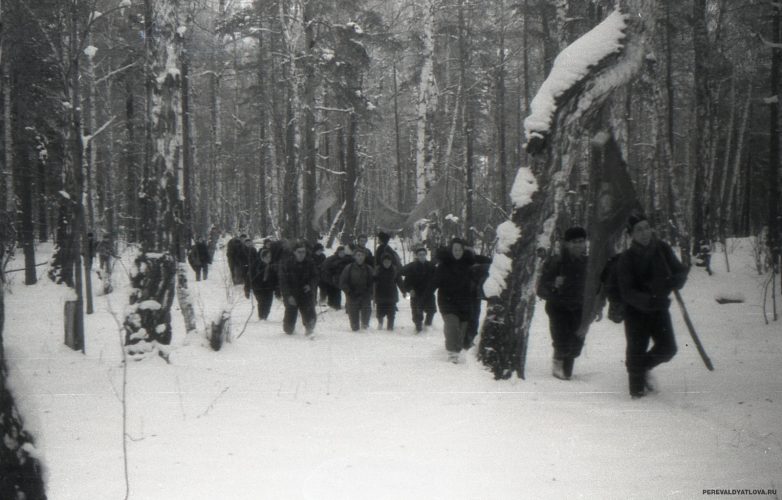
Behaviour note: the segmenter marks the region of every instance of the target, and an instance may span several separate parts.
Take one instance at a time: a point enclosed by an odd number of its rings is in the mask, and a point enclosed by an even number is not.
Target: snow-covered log
[[[549,248],[559,218],[565,185],[575,162],[569,155],[570,136],[576,136],[600,110],[612,91],[629,82],[641,69],[645,53],[646,38],[655,24],[657,5],[651,0],[623,0],[606,19],[561,52],[531,105],[531,114],[525,121],[528,152],[536,157],[531,170],[520,169],[514,184],[513,211],[509,221],[500,226],[498,233],[503,239],[496,249],[492,268],[484,291],[489,299],[478,356],[498,380],[508,378],[514,373],[523,378],[529,329],[536,301],[535,286],[542,265],[541,250]],[[538,189],[532,191],[532,176]]]

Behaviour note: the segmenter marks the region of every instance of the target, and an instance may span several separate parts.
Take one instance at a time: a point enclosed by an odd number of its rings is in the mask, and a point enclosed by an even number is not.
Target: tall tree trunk
[[[467,68],[469,64],[469,49],[467,40],[468,36],[464,14],[464,2],[460,0],[458,8],[459,24],[460,70],[463,100],[463,115],[465,150],[465,197],[464,234],[467,239],[471,237],[470,229],[474,223],[473,201],[474,182],[473,178],[474,162],[474,144],[471,93],[471,82],[468,78]]]
[[[400,126],[399,113],[399,95],[397,71],[397,57],[395,52],[394,55],[393,66],[394,118],[395,140],[396,174],[397,178],[397,209],[403,211],[405,201],[403,184],[404,180],[403,171],[403,162],[401,148]]]
[[[303,71],[304,80],[303,111],[304,116],[303,133],[304,165],[303,194],[303,230],[305,238],[309,241],[316,241],[319,236],[314,224],[317,182],[317,168],[318,142],[315,112],[318,83],[316,79],[316,62],[318,54],[313,50],[316,44],[314,23],[315,19],[313,2],[307,2],[305,6],[302,20],[304,28],[304,45],[307,56]]]
[[[146,110],[147,162],[145,166],[145,205],[149,220],[158,221],[159,228],[150,227],[146,220],[141,252],[135,261],[129,310],[124,323],[126,349],[130,357],[137,360],[155,351],[166,359],[167,353],[160,347],[170,344],[172,334],[171,325],[171,311],[176,281],[176,255],[182,254],[179,236],[181,230],[178,226],[181,214],[177,171],[181,144],[177,131],[181,122],[180,46],[178,35],[177,0],[156,0],[154,7],[151,0],[145,0],[145,24],[148,31],[145,48],[145,68],[147,96]]]
[[[769,134],[769,158],[767,174],[768,198],[768,215],[767,219],[769,247],[773,272],[779,272],[779,260],[782,253],[780,249],[780,242],[782,238],[782,215],[779,211],[780,188],[779,183],[780,156],[779,117],[780,67],[782,63],[782,51],[779,47],[782,42],[782,7],[775,3],[772,7],[774,11],[772,25],[772,49],[770,84],[770,94],[773,98],[769,100],[769,119],[770,123]],[[777,313],[776,302],[774,302],[773,320],[777,321],[778,317]],[[782,290],[782,281],[779,286]]]
[[[431,148],[431,126],[432,114],[435,107],[435,98],[434,89],[435,85],[434,64],[434,40],[436,0],[427,0],[423,8],[423,28],[422,37],[423,45],[417,106],[416,131],[416,201],[420,203],[434,183],[433,160],[433,152]]]
[[[19,240],[23,248],[25,264],[25,285],[34,285],[37,281],[35,262],[35,254],[33,214],[33,179],[35,166],[37,162],[37,156],[30,140],[30,132],[26,130],[17,130],[19,139],[15,141],[18,153],[14,156],[19,160],[17,169],[18,179],[20,206]],[[17,120],[17,125],[23,124],[22,120]]]
[[[693,0],[692,22],[694,58],[694,91],[695,121],[692,132],[691,170],[695,173],[691,186],[690,209],[692,220],[691,226],[695,240],[694,248],[698,247],[700,241],[706,237],[705,229],[705,213],[707,198],[705,193],[706,183],[706,172],[710,142],[708,120],[708,106],[710,101],[709,58],[709,44],[706,23],[706,0]]]
[[[496,96],[498,164],[500,176],[500,190],[498,204],[505,210],[507,210],[507,202],[509,191],[507,181],[507,157],[506,144],[505,89],[506,58],[505,49],[505,25],[504,27],[505,11],[504,0],[500,0],[500,6],[499,19],[501,24],[498,29],[500,30],[498,51],[499,53],[499,59],[496,74]]]
[[[296,62],[300,36],[301,22],[296,15],[298,4],[289,6],[286,12],[285,2],[280,2],[279,13],[285,47],[286,63],[286,83],[288,94],[286,109],[286,154],[284,192],[283,235],[288,238],[295,238],[300,236],[299,219],[299,191],[298,187],[300,170],[300,149],[301,137],[299,121],[301,103],[299,93],[298,70]]]
[[[258,34],[258,64],[257,68],[258,86],[258,158],[259,180],[260,228],[261,235],[265,236],[269,234],[269,191],[267,187],[268,174],[267,170],[268,160],[267,115],[268,97],[266,91],[267,86],[265,50],[264,45],[264,36],[263,21]],[[259,1],[259,19],[263,19],[263,4]]]

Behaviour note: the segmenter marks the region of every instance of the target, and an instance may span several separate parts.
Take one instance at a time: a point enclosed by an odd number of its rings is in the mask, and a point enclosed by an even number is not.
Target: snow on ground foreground
[[[700,498],[707,489],[769,489],[782,487],[782,363],[782,329],[779,322],[765,326],[761,311],[762,279],[752,268],[748,242],[730,244],[731,273],[725,273],[723,254],[714,254],[715,277],[695,267],[682,294],[717,371],[707,372],[693,346],[675,304],[672,309],[680,351],[673,361],[655,370],[660,392],[637,401],[627,394],[623,328],[605,320],[592,327],[572,382],[556,380],[550,374],[551,349],[545,314],[537,313],[530,337],[527,380],[495,381],[474,358],[474,348],[458,366],[446,361],[439,315],[432,329],[416,337],[407,300],[400,303],[396,332],[350,333],[344,312],[322,312],[314,341],[306,340],[300,329],[292,338],[281,333],[282,306],[275,302],[270,322],[250,319],[243,336],[213,353],[201,335],[185,337],[181,315],[175,314],[174,347],[170,366],[157,357],[127,366],[127,454],[131,499],[389,499]],[[6,352],[19,403],[47,467],[49,499],[121,499],[124,495],[121,337],[112,312],[118,314],[127,306],[127,278],[117,280],[117,293],[96,298],[96,313],[87,318],[86,354],[71,351],[62,344],[63,289],[42,278],[38,285],[25,288],[16,272],[7,297]],[[192,283],[200,318],[216,316],[226,300],[233,304],[233,330],[238,334],[252,310],[238,287],[226,299],[224,261],[219,256],[207,282]],[[742,292],[745,303],[717,305],[715,294]],[[40,248],[41,261],[49,257],[50,248]]]

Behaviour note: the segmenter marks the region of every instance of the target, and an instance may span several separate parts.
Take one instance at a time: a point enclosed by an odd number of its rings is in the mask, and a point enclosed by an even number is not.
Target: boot
[[[387,321],[387,330],[389,331],[393,331],[394,329],[394,319],[393,317],[389,317]]]
[[[563,360],[553,359],[552,371],[552,375],[556,378],[563,380],[566,380],[563,364]]]
[[[637,399],[642,397],[646,395],[645,388],[645,377],[643,373],[639,374],[637,373],[628,373],[629,385],[629,390],[630,394],[633,399]]]
[[[572,376],[574,365],[574,358],[565,358],[563,361],[563,370],[565,378],[569,380]]]

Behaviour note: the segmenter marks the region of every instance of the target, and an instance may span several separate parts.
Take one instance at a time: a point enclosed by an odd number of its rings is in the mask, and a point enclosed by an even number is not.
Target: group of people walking
[[[339,247],[326,258],[322,244],[265,240],[262,248],[257,251],[252,240],[243,234],[228,241],[226,253],[233,284],[243,284],[246,298],[253,294],[258,304],[258,318],[267,320],[275,296],[284,304],[283,332],[292,335],[299,315],[307,336],[313,336],[318,316],[316,308],[318,301],[336,310],[342,310],[342,293],[351,330],[357,332],[369,328],[373,304],[379,329],[394,330],[399,295],[410,296],[412,319],[417,334],[431,325],[438,308],[443,320],[445,343],[449,361],[459,363],[461,352],[472,347],[478,332],[483,286],[492,259],[475,253],[466,241],[455,237],[448,247],[439,248],[430,260],[427,248],[416,248],[414,260],[405,265],[389,245],[390,235],[381,231],[378,235],[380,242],[374,253],[366,247],[367,237],[362,235],[353,243]],[[669,310],[671,291],[682,288],[689,270],[677,258],[669,244],[656,238],[646,217],[634,213],[627,222],[630,247],[609,261],[601,277],[601,296],[610,300],[609,317],[616,322],[623,321],[627,345],[625,362],[628,374],[630,396],[638,399],[654,389],[650,374],[653,368],[672,359],[677,351]],[[545,302],[553,348],[552,375],[563,380],[572,379],[575,363],[584,346],[583,323],[584,290],[587,272],[587,231],[580,226],[565,230],[560,252],[546,258],[536,291]],[[205,241],[201,240],[193,248],[191,261],[197,276],[206,278],[211,257]]]
[[[669,310],[671,303],[669,296],[672,291],[682,288],[687,279],[688,269],[677,258],[669,244],[655,237],[647,218],[641,214],[632,214],[628,220],[627,231],[630,238],[630,247],[610,261],[602,275],[601,293],[608,296],[612,308],[621,309],[621,313],[609,312],[609,317],[616,322],[624,322],[626,345],[625,361],[631,398],[640,398],[654,390],[650,372],[653,368],[672,359],[677,351]],[[575,360],[580,355],[584,342],[582,323],[585,284],[587,267],[587,233],[582,227],[571,227],[565,231],[561,252],[548,258],[544,263],[537,290],[538,295],[546,301],[545,310],[548,316],[553,348],[552,376],[568,381],[572,376]]]
[[[263,248],[256,250],[254,242],[244,234],[231,239],[225,248],[232,281],[236,285],[243,284],[246,298],[252,293],[257,301],[259,318],[267,320],[275,295],[285,306],[283,325],[284,333],[293,334],[299,314],[307,336],[313,335],[317,318],[316,306],[318,302],[337,310],[343,309],[343,293],[345,298],[344,308],[352,331],[358,332],[369,328],[373,309],[377,320],[378,329],[394,330],[400,297],[410,295],[412,319],[417,334],[431,325],[439,306],[445,325],[446,348],[451,361],[458,362],[460,352],[471,347],[477,335],[481,305],[481,285],[487,274],[491,259],[474,253],[464,240],[455,238],[447,248],[440,248],[431,260],[425,247],[416,248],[413,262],[403,265],[399,256],[389,245],[390,235],[382,231],[378,235],[379,243],[374,253],[367,247],[368,237],[362,234],[353,243],[337,247],[334,253],[326,258],[322,244],[303,241],[292,243],[285,240],[264,240]]]

